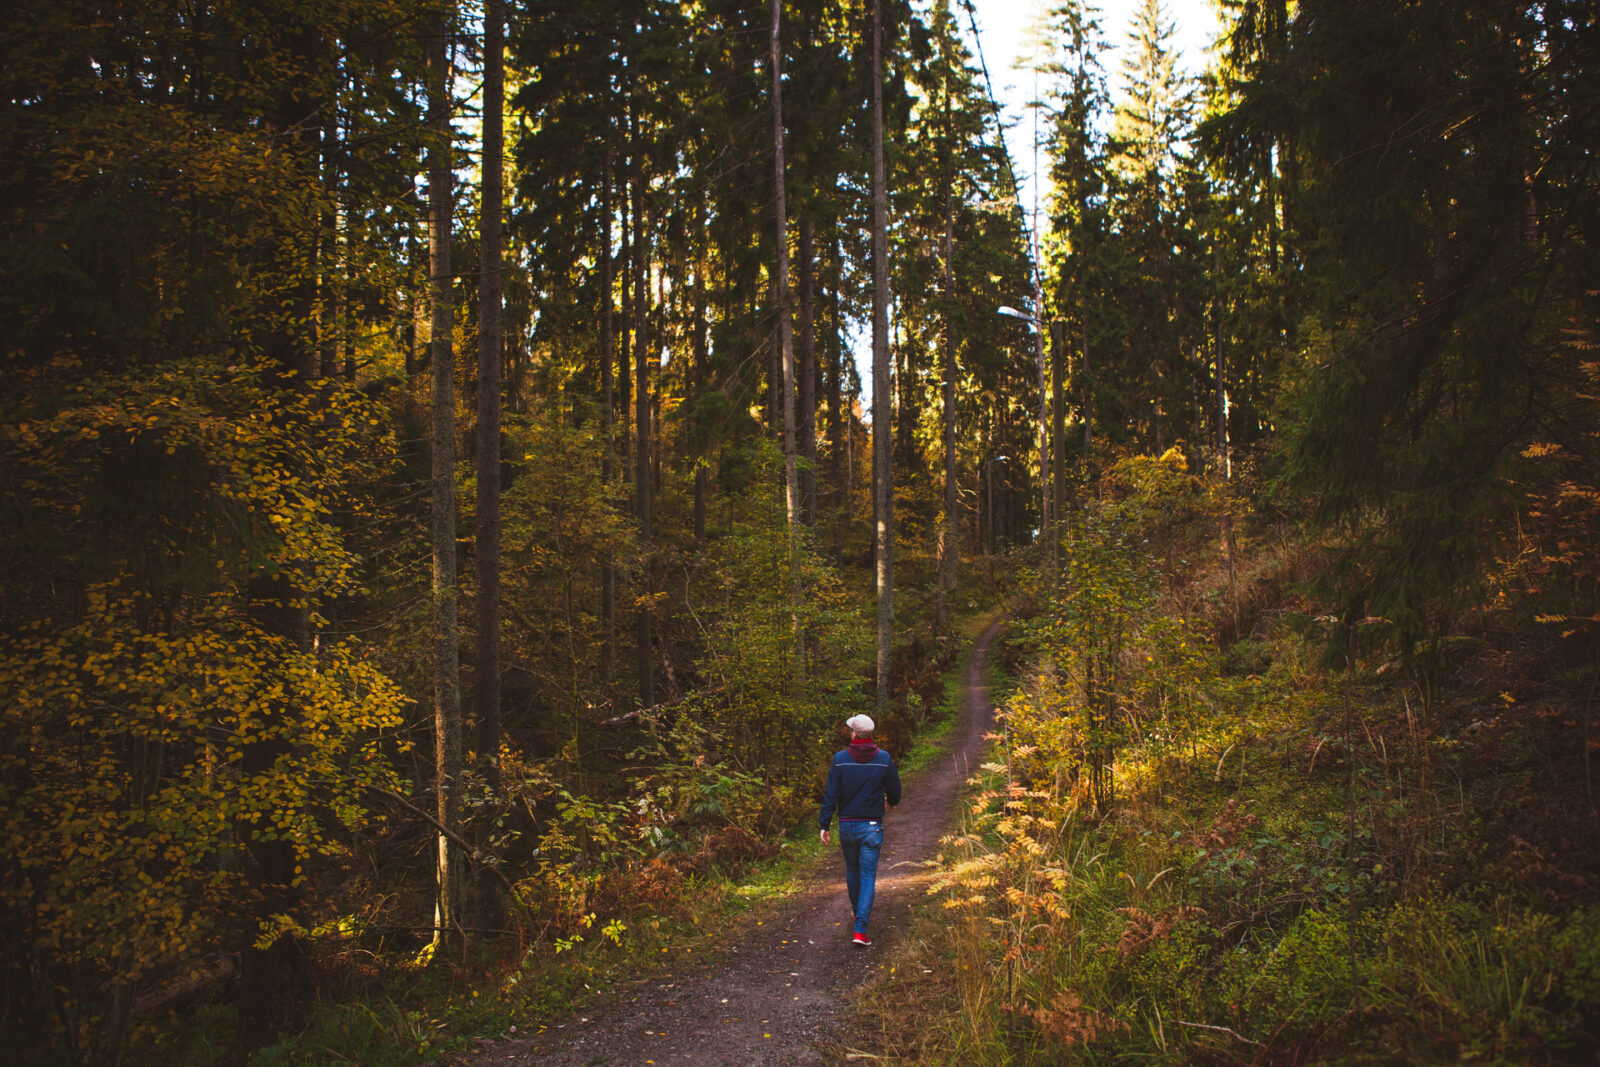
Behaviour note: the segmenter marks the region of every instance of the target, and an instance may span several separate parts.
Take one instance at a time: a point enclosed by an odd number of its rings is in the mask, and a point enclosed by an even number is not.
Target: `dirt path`
[[[961,721],[948,737],[946,752],[904,784],[903,804],[888,817],[872,918],[873,948],[863,950],[850,944],[850,912],[843,885],[843,863],[836,849],[828,849],[822,862],[801,876],[806,884],[772,914],[752,916],[720,959],[687,972],[661,975],[532,1036],[498,1043],[470,1062],[494,1067],[674,1064],[789,1065],[825,1063],[816,1046],[827,1040],[850,1041],[844,1026],[849,993],[891,950],[931,876],[921,863],[936,856],[938,839],[952,826],[958,793],[979,757],[992,714],[983,685],[985,658],[1002,623],[995,621],[978,638],[968,662]]]

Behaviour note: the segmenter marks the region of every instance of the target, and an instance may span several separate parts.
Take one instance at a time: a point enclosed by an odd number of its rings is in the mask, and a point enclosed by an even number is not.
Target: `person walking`
[[[901,786],[896,765],[888,752],[873,742],[875,723],[868,715],[858,714],[845,721],[852,734],[848,747],[836,753],[829,771],[819,819],[821,843],[829,843],[829,827],[836,810],[839,818],[839,838],[846,869],[846,886],[854,918],[853,944],[868,948],[873,940],[866,933],[874,900],[877,863],[882,848],[885,805],[896,806],[901,798]]]

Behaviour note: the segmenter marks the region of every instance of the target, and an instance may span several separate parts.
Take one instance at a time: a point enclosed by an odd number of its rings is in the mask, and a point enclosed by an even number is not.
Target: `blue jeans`
[[[847,891],[855,917],[854,932],[866,932],[874,900],[877,866],[883,843],[883,826],[880,820],[840,822],[839,838],[846,868]]]

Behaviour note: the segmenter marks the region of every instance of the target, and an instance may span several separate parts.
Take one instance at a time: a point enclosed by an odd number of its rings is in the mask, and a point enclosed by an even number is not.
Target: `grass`
[[[535,1031],[620,988],[682,968],[714,965],[729,928],[752,922],[797,890],[796,873],[814,863],[822,848],[808,822],[784,837],[775,856],[735,872],[719,868],[685,878],[671,902],[633,909],[619,917],[626,928],[616,944],[593,930],[570,950],[557,953],[546,943],[535,944],[516,957],[485,955],[423,968],[379,966],[352,991],[314,1005],[308,1022],[297,1035],[255,1053],[251,1065],[359,1064],[374,1067],[405,1067],[436,1063],[471,1050],[478,1038],[504,1038]],[[234,1016],[231,1005],[216,1004],[147,1037],[135,1058],[159,1059],[171,1067],[191,1067],[230,1062]]]
[[[933,705],[918,734],[911,751],[896,761],[902,773],[912,774],[931,763],[940,753],[960,720],[966,693],[966,674],[971,652],[956,658],[940,679],[940,697]],[[993,612],[969,614],[956,620],[963,648],[971,649],[978,638],[996,616]],[[986,677],[1000,676],[992,655],[986,667]]]
[[[1459,730],[1430,752],[1405,748],[1395,684],[1373,669],[1355,677],[1352,747],[1345,749],[1339,719],[1342,676],[1320,673],[1300,636],[1286,629],[1269,637],[1261,675],[1217,677],[1211,690],[1228,696],[1195,716],[1181,744],[1129,736],[1119,749],[1116,807],[1096,816],[1061,768],[1071,744],[1045,758],[1018,741],[1012,773],[1032,791],[1005,796],[1006,775],[992,773],[974,787],[996,796],[962,828],[968,837],[947,850],[945,899],[959,906],[927,908],[891,963],[859,991],[856,1008],[869,1035],[847,1051],[889,1064],[1033,1064],[1119,1062],[1591,1062],[1600,1048],[1600,918],[1581,872],[1585,853],[1559,857],[1516,843],[1521,867],[1482,864],[1493,816],[1509,805],[1474,804],[1472,797],[1527,786],[1524,754],[1510,748],[1504,771],[1481,755],[1465,756]],[[1046,744],[1064,720],[1029,677],[1017,713],[1030,741]],[[1449,797],[1419,788],[1423,758]],[[1541,829],[1526,811],[1511,827],[1529,835]]]
[[[615,987],[645,980],[681,965],[713,966],[719,955],[715,944],[728,938],[727,929],[754,921],[798,890],[797,873],[816,863],[824,850],[815,832],[814,821],[808,818],[790,831],[775,858],[751,865],[735,878],[716,875],[686,885],[676,905],[680,911],[672,918],[655,917],[630,926],[622,946],[584,944],[571,956],[541,958],[527,965],[518,996],[502,999],[495,1014],[482,1020],[492,1025],[445,1026],[460,1035],[450,1041],[452,1049],[467,1047],[469,1034],[507,1035],[512,1016],[531,1007],[541,1007],[546,1015],[570,1013]],[[908,775],[927,765],[937,755],[960,718],[968,657],[962,656],[942,675],[942,698],[934,704],[909,752],[898,762]],[[952,613],[952,631],[968,648],[994,616],[973,606],[962,613]],[[462,1011],[462,1022],[471,1022],[472,1012]],[[1000,676],[991,659],[990,677]],[[396,1060],[396,1066],[422,1061]]]
[[[964,1041],[952,1046],[949,1039],[975,1015],[984,1013],[983,988],[959,981],[962,974],[977,975],[987,966],[973,951],[983,938],[952,939],[949,914],[936,905],[915,909],[911,926],[882,964],[855,993],[855,1016],[877,1031],[869,1041],[859,1034],[829,1050],[831,1060],[912,1063],[954,1063],[973,1050]],[[944,677],[944,698],[939,704],[942,727],[929,738],[944,737],[959,719],[959,710],[965,697],[968,660],[965,656]],[[1015,683],[1003,667],[1001,632],[985,665],[986,692],[992,704],[1001,702]],[[968,636],[974,640],[994,618],[993,614],[974,617],[968,625]],[[982,771],[974,780],[978,789],[1003,784],[1003,775]],[[938,750],[931,743],[924,751],[930,756]]]
[[[823,850],[809,816],[782,838],[772,857],[685,874],[666,898],[622,904],[615,917],[625,928],[615,942],[603,936],[598,923],[563,952],[542,940],[509,955],[489,947],[469,958],[422,968],[406,966],[386,952],[380,957],[351,948],[348,976],[337,993],[315,1004],[300,1033],[253,1056],[253,1065],[362,1064],[377,1067],[410,1067],[465,1056],[480,1038],[499,1039],[535,1031],[617,990],[682,968],[714,966],[731,929],[754,923],[798,889],[797,873],[816,863]],[[234,1016],[231,1005],[215,1004],[148,1034],[136,1054],[177,1067],[230,1062]],[[914,774],[933,760],[960,719],[967,655],[954,655],[938,678],[939,697],[913,718],[918,730],[908,752],[897,754],[903,773]],[[928,646],[931,655],[970,647],[994,615],[977,597],[959,589],[951,594],[948,635]],[[927,619],[907,618],[908,626],[926,625]]]

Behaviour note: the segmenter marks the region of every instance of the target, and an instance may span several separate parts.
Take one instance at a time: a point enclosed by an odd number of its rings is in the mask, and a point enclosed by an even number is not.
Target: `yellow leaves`
[[[1062,921],[1071,920],[1072,914],[1057,894],[1048,893],[1042,895],[1039,899],[1039,903],[1043,910],[1052,917]]]
[[[0,677],[6,684],[5,723],[30,739],[26,787],[5,795],[0,817],[7,859],[22,872],[27,901],[13,901],[40,916],[43,930],[67,951],[100,960],[138,958],[131,972],[192,948],[238,880],[218,863],[240,830],[291,841],[299,858],[338,847],[322,822],[329,810],[351,825],[365,819],[363,782],[392,786],[396,777],[373,745],[373,733],[400,726],[402,698],[394,684],[343,643],[325,642],[318,654],[304,653],[255,628],[222,601],[189,611],[171,633],[142,630],[140,602],[108,585],[91,589],[85,599],[99,609],[74,626],[35,625],[30,635],[0,650]],[[264,741],[283,746],[272,766],[246,771],[247,756]],[[304,862],[295,864],[295,878],[305,877]]]
[[[1566,347],[1576,351],[1586,352],[1600,350],[1600,341],[1596,340],[1592,332],[1584,327],[1565,327],[1562,331],[1565,336],[1563,343]],[[1596,373],[1590,369],[1596,367],[1595,363],[1585,361],[1581,366],[1592,376]]]
[[[1103,1034],[1130,1029],[1126,1024],[1084,1005],[1081,995],[1068,989],[1057,994],[1048,1007],[1040,1007],[1029,1013],[1040,1030],[1063,1045],[1092,1044]]]
[[[1591,486],[1565,483],[1560,488],[1556,499],[1563,503],[1600,504],[1600,491]]]

